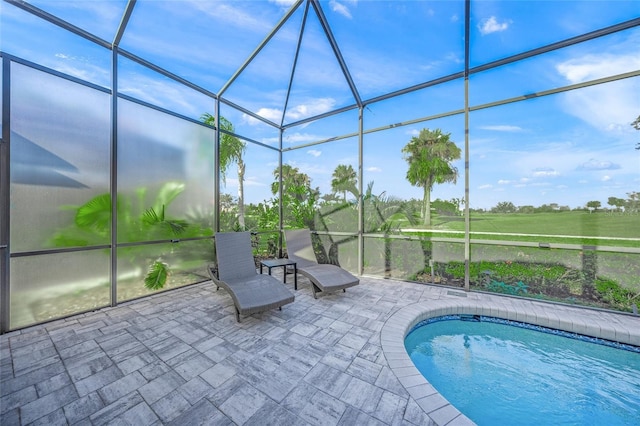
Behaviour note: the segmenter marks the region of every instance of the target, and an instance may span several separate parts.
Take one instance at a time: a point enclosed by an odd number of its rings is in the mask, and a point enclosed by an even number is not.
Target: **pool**
[[[406,335],[405,346],[413,363],[433,387],[448,401],[470,419],[479,425],[510,424],[529,425],[552,424],[598,424],[616,425],[639,424],[640,402],[640,349],[633,346],[563,332],[544,327],[484,316],[463,314],[433,317],[418,324]]]

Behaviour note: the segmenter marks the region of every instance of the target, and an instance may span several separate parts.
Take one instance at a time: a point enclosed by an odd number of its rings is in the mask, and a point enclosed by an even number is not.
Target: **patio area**
[[[631,342],[640,342],[639,318],[476,293],[467,294],[450,288],[363,277],[360,285],[341,292],[313,299],[308,280],[300,276],[295,302],[277,310],[244,318],[237,324],[230,295],[207,282],[0,336],[1,366],[0,424],[5,425],[114,424],[151,425],[165,424],[266,425],[453,425],[472,424],[423,381],[415,381],[402,359],[392,353],[402,339],[401,330],[427,310],[450,313],[451,307],[472,303],[505,316],[526,310],[532,317],[588,330],[617,330]]]

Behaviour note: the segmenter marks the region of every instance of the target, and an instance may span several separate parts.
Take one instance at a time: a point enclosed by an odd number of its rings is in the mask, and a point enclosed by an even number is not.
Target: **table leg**
[[[286,285],[287,271],[287,265],[284,265],[283,268],[283,281]]]
[[[294,264],[294,289],[297,290],[297,264]]]

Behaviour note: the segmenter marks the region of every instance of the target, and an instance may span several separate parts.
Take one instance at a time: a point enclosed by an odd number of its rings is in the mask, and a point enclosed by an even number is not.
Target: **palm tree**
[[[294,196],[295,188],[298,187],[310,187],[310,180],[309,176],[299,171],[299,169],[288,164],[283,164],[281,173],[279,168],[276,168],[273,173],[275,180],[272,184],[272,192],[275,196],[279,191],[279,181],[281,176],[282,178],[283,195],[292,192],[290,195]],[[300,198],[298,195],[296,198]]]
[[[228,133],[221,132],[220,139],[220,172],[223,183],[226,183],[226,174],[230,165],[236,162],[238,169],[238,222],[241,229],[245,229],[244,198],[244,179],[246,167],[243,158],[244,153],[246,149],[246,144],[236,137]],[[221,116],[219,129],[229,132],[234,133],[234,126],[230,121]],[[201,118],[204,122],[209,125],[215,126],[215,117],[208,113],[204,113]]]
[[[282,193],[280,197],[284,211],[283,221],[289,226],[296,227],[305,227],[314,230],[314,217],[317,211],[317,202],[320,196],[319,188],[311,188],[311,180],[309,176],[299,171],[299,169],[290,165],[284,164],[281,169],[276,168],[273,173],[275,180],[272,184],[272,194],[278,194],[280,177],[282,180]]]
[[[640,114],[631,124],[631,126],[635,128],[636,130],[640,130]],[[640,142],[638,142],[635,149],[640,150]]]
[[[331,184],[332,189],[335,193],[342,192],[344,200],[345,204],[347,200],[347,192],[352,193],[356,199],[358,198],[357,181],[357,176],[355,171],[351,165],[345,165],[339,164],[333,173]]]
[[[444,133],[439,129],[434,130],[422,129],[417,137],[412,137],[410,141],[402,150],[405,159],[409,165],[406,177],[412,186],[423,187],[423,205],[422,209],[423,225],[431,226],[431,217],[430,196],[433,185],[448,182],[455,183],[457,179],[458,169],[452,166],[451,162],[460,158],[461,151],[454,142],[450,141],[450,133]]]

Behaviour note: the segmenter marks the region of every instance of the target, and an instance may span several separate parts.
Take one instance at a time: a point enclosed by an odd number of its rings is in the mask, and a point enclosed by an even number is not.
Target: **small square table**
[[[280,259],[266,259],[260,261],[260,273],[263,274],[263,266],[268,267],[268,274],[271,275],[271,269],[275,267],[283,267],[283,280],[286,284],[287,266],[293,266],[294,272],[294,289],[297,290],[297,262],[284,258]]]

